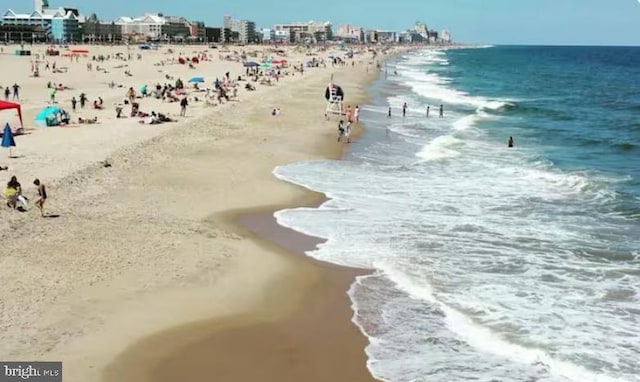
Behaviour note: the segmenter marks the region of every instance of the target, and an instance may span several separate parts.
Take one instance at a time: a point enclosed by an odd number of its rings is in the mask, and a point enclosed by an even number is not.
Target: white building
[[[353,41],[361,41],[364,37],[364,32],[363,28],[347,24],[339,25],[336,31],[335,36],[341,39]]]
[[[452,37],[449,31],[447,30],[443,30],[440,34],[440,41],[443,43],[448,44],[452,42]]]
[[[282,43],[288,43],[291,41],[290,38],[290,34],[288,30],[274,30],[272,31],[274,38],[275,42]]]
[[[332,31],[330,21],[322,22],[308,21],[310,22],[297,22],[285,24],[276,24],[273,28],[277,31],[286,31],[294,42],[302,42],[309,39],[320,40],[328,40],[332,38]]]
[[[148,13],[142,16],[133,18],[124,16],[114,20],[114,24],[122,26],[122,35],[139,35],[154,39],[159,39],[163,37],[163,27],[166,23],[165,18],[155,14]]]
[[[223,40],[229,40],[231,36],[224,36],[224,30],[227,29],[234,33],[238,33],[238,40],[237,42],[245,44],[248,43],[256,42],[257,38],[256,26],[255,22],[243,19],[235,19],[228,15],[225,15],[223,21]]]
[[[154,40],[185,39],[191,35],[191,23],[183,17],[165,16],[153,13],[148,13],[142,16],[133,18],[124,16],[118,18],[113,21],[115,25],[121,26],[123,36],[136,36]]]
[[[262,41],[267,43],[271,42],[275,40],[275,34],[273,30],[269,28],[263,28],[261,29]]]

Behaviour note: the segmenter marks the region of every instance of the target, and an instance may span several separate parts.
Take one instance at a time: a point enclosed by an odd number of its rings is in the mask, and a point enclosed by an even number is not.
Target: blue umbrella
[[[44,122],[46,123],[47,118],[53,114],[56,114],[61,112],[61,108],[57,106],[47,106],[35,116],[35,121],[40,122]]]
[[[246,67],[255,67],[259,66],[259,64],[255,62],[251,61],[247,61],[249,62],[245,62],[244,65]]]
[[[201,83],[205,82],[203,77],[198,76],[194,76],[187,81],[190,83]]]
[[[15,147],[16,146],[12,131],[8,123],[7,123],[3,131],[1,146],[9,149],[9,157],[11,157],[11,147]]]

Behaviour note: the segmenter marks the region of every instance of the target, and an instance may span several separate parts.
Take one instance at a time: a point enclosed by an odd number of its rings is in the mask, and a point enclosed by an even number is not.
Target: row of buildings
[[[187,20],[183,17],[165,15],[157,13],[150,13],[137,17],[119,17],[112,21],[102,21],[94,14],[85,17],[75,8],[49,6],[48,0],[34,0],[34,10],[30,13],[17,13],[10,9],[4,13],[0,22],[0,41],[29,42],[52,42],[63,43],[74,42],[97,43],[175,42],[220,43],[314,43],[336,40],[354,43],[425,42],[430,43],[451,42],[451,35],[446,30],[440,33],[430,30],[423,23],[417,23],[413,29],[400,33],[376,30],[370,30],[350,25],[340,25],[334,35],[331,22],[297,22],[285,24],[277,24],[270,28],[258,29],[253,21],[225,16],[221,27],[207,27],[204,22]]]

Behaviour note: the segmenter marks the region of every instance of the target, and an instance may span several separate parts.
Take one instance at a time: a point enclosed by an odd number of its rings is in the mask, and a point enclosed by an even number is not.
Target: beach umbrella
[[[191,77],[188,81],[190,83],[201,83],[205,82],[203,77],[199,76],[193,76],[195,77]]]
[[[261,65],[257,63],[252,61],[249,61],[244,63],[244,67],[256,67]]]
[[[267,69],[271,68],[272,65],[269,63],[264,63],[260,66],[262,67],[260,68]]]
[[[3,133],[1,144],[1,146],[9,149],[9,156],[11,159],[12,155],[11,148],[16,146],[12,131],[8,123],[7,123],[4,128]]]

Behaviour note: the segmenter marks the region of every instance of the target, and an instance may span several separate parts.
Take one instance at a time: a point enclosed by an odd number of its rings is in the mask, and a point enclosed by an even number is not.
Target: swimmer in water
[[[514,142],[513,137],[509,137],[508,143],[508,147],[510,148],[514,147]]]

